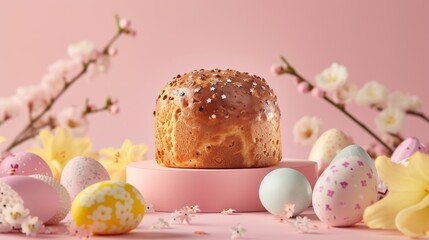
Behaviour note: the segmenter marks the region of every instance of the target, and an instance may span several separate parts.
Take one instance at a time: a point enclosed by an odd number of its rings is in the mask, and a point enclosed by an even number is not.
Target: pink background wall
[[[313,79],[314,75],[335,61],[348,66],[350,80],[361,86],[368,80],[378,80],[392,90],[406,91],[421,96],[425,112],[429,112],[427,88],[429,77],[428,67],[429,59],[429,1],[346,1],[340,0],[318,1],[202,1],[198,0],[176,1],[86,1],[62,1],[50,0],[28,1],[10,1],[0,0],[0,96],[10,96],[18,86],[37,83],[45,72],[48,65],[58,58],[66,57],[66,45],[84,39],[92,40],[101,47],[115,30],[113,15],[117,13],[132,20],[139,34],[136,39],[123,38],[118,43],[119,55],[114,60],[109,74],[90,81],[82,81],[75,85],[54,108],[55,113],[63,107],[74,103],[82,106],[86,96],[101,104],[107,96],[117,96],[120,100],[121,113],[115,117],[106,113],[92,116],[89,135],[93,140],[95,147],[119,146],[126,137],[150,146],[149,157],[153,156],[154,151],[153,110],[157,93],[176,74],[200,68],[232,68],[253,73],[266,78],[277,93],[282,113],[282,132],[284,155],[288,157],[305,157],[310,149],[293,144],[292,126],[302,115],[318,115],[324,122],[324,129],[336,127],[351,133],[356,141],[363,145],[371,139],[349,120],[324,102],[298,94],[291,78],[272,76],[269,71],[271,64],[279,62],[278,56],[283,53],[307,77]],[[418,119],[408,116],[407,135],[414,135],[429,141],[428,130],[429,126]],[[25,116],[0,128],[0,134],[10,138],[25,124]],[[373,119],[375,112],[352,105],[351,109],[375,130]]]

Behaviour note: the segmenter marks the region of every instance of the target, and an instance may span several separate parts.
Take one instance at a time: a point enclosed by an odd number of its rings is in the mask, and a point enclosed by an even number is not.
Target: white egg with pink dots
[[[359,156],[346,156],[335,160],[330,164],[319,178],[315,185],[313,192],[313,207],[316,214],[320,220],[329,226],[350,226],[362,220],[364,209],[375,202],[377,199],[377,178],[375,173],[371,167],[365,159]]]

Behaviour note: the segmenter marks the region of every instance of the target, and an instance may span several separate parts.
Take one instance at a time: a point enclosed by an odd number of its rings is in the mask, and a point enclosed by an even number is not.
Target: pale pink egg
[[[28,152],[20,152],[16,153],[10,154],[1,162],[0,169],[0,177],[12,175],[25,175],[29,176],[30,175],[37,174],[46,175],[52,177],[52,172],[50,168],[46,162],[42,158],[35,154]]]
[[[59,196],[55,190],[48,184],[44,182],[29,176],[21,176],[17,175],[15,176],[8,176],[0,178],[0,182],[4,183],[8,185],[20,196],[24,203],[24,207],[30,211],[30,215],[34,217],[38,217],[41,221],[45,222],[52,218],[56,214],[59,209],[60,205]]]
[[[410,157],[415,153],[418,151],[427,154],[428,152],[424,146],[420,143],[419,139],[418,139],[414,137],[411,137],[406,139],[396,148],[391,157],[391,160],[396,163],[402,163],[407,161],[409,157]]]

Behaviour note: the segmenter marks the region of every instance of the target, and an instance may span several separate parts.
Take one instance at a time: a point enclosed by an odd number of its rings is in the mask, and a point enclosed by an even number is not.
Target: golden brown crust
[[[201,69],[175,77],[162,91],[158,97],[155,110],[156,160],[161,165],[170,167],[189,168],[242,168],[271,166],[277,164],[281,158],[280,129],[280,112],[275,95],[264,79],[257,76],[232,70],[207,70]]]

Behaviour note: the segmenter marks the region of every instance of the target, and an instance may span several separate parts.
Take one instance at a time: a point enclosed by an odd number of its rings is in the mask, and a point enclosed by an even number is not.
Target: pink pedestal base
[[[160,166],[153,160],[147,160],[143,161],[131,163],[127,166],[127,182],[136,187],[142,194],[145,200],[153,204],[156,211],[165,211],[170,212],[185,206],[199,205],[203,212],[220,212],[224,209],[231,208],[235,209],[239,212],[252,212],[265,211],[259,199],[259,187],[262,180],[270,171],[279,168],[291,168],[301,172],[305,175],[313,188],[317,178],[317,165],[315,162],[305,161],[284,160],[278,166],[263,168],[239,169],[191,169],[169,168]]]

